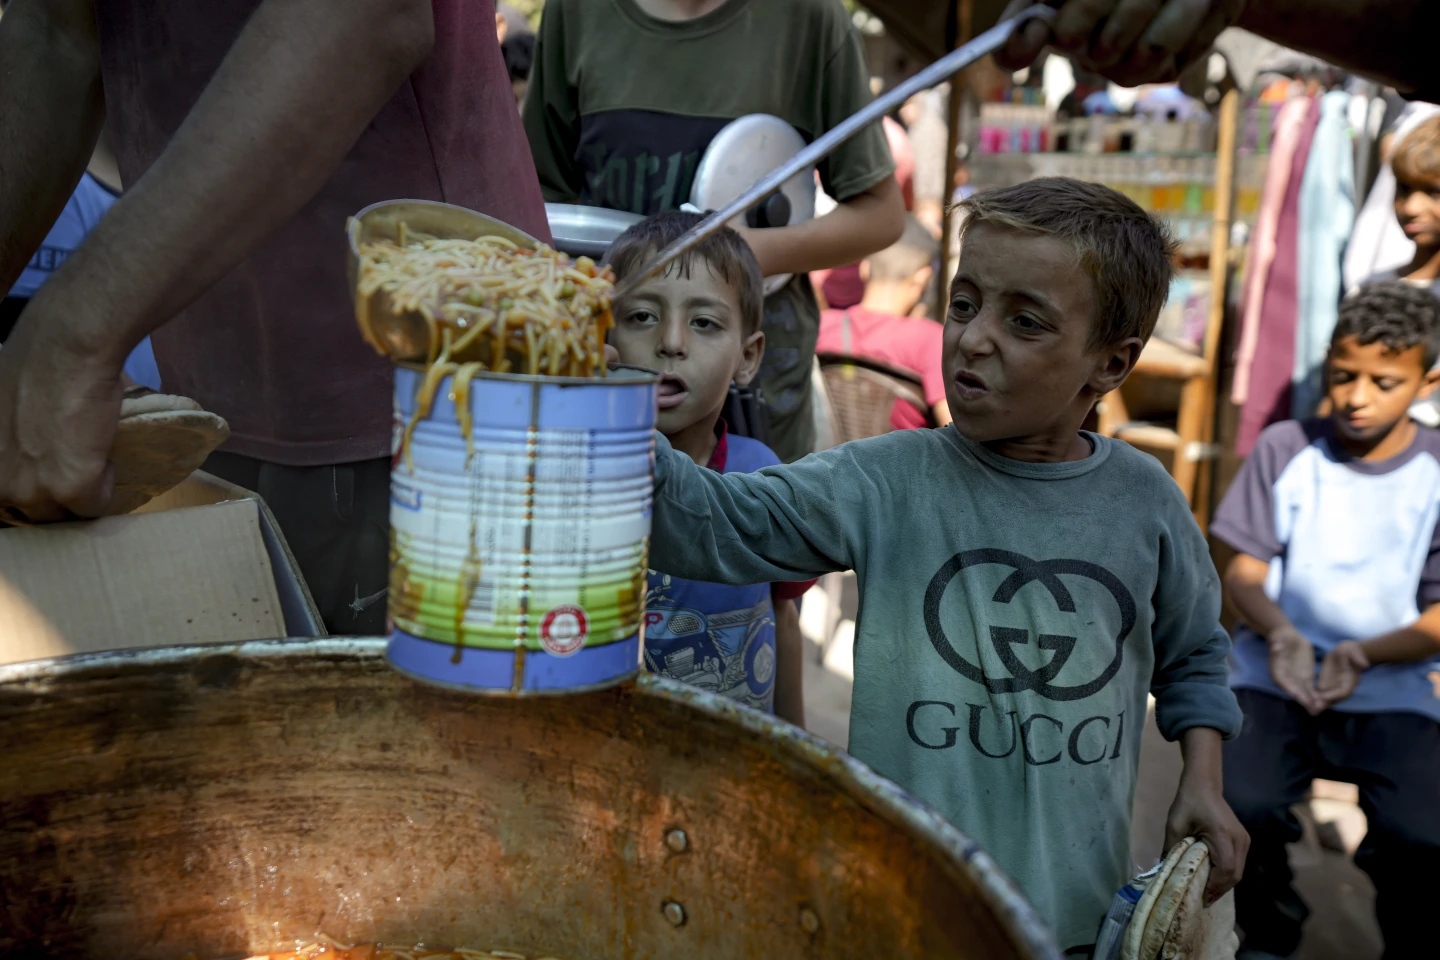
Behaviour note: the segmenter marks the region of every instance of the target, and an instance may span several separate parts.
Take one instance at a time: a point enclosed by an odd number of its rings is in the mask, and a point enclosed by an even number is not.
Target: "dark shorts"
[[[330,633],[340,635],[382,636],[385,631],[388,567],[390,459],[384,458],[330,466],[306,467],[285,466],[222,451],[209,457],[202,469],[259,494],[271,508]]]

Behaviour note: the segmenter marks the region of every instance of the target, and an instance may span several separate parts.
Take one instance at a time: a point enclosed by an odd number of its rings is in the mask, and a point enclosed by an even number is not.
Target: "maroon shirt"
[[[545,240],[550,239],[537,179],[496,37],[493,0],[434,0],[435,46],[429,58],[380,111],[318,194],[242,263],[151,337],[165,390],[187,396],[229,420],[229,451],[288,465],[322,465],[388,456],[391,442],[391,367],[359,338],[346,280],[343,231],[347,216],[376,201],[405,198],[441,200],[487,213]],[[158,157],[201,93],[260,0],[96,0],[109,127],[124,182],[132,185]]]

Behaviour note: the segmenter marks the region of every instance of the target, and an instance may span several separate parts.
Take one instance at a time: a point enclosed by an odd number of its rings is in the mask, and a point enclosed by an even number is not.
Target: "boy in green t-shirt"
[[[1133,367],[1167,297],[1173,244],[1156,221],[1109,187],[1048,177],[964,200],[968,218],[944,333],[943,361],[952,425],[848,443],[787,466],[725,476],[702,470],[658,436],[651,564],[679,576],[728,584],[796,580],[854,568],[860,588],[849,748],[852,754],[934,807],[977,840],[1015,880],[1055,931],[1066,953],[1088,955],[1113,894],[1134,872],[1128,841],[1147,693],[1154,693],[1159,731],[1180,741],[1186,765],[1167,822],[1166,847],[1192,834],[1207,841],[1213,861],[1206,894],[1221,895],[1239,878],[1249,840],[1221,796],[1221,739],[1238,733],[1241,715],[1227,681],[1228,636],[1219,623],[1220,583],[1184,497],[1156,459],[1116,440],[1079,430],[1096,399],[1119,387]]]
[[[838,0],[549,0],[542,19],[523,117],[545,200],[615,208],[645,215],[676,209],[689,200],[696,167],[713,137],[731,121],[756,112],[778,116],[812,141],[869,102],[868,75],[860,42]],[[886,138],[878,122],[835,151],[818,169],[827,193],[841,202],[836,210],[814,220],[783,228],[741,229],[765,275],[794,274],[790,283],[766,299],[763,327],[768,345],[760,380],[771,411],[771,446],[787,463],[811,451],[814,441],[810,381],[820,313],[806,275],[809,271],[854,262],[893,243],[902,234],[904,210]]]

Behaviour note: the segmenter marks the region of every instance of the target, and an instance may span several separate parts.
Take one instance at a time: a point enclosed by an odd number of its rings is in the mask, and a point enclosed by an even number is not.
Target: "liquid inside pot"
[[[294,950],[252,956],[246,960],[562,960],[556,957],[529,957],[523,954],[501,950],[491,951],[468,948],[441,948],[418,945],[410,947],[376,943],[346,945],[327,939],[300,945]]]

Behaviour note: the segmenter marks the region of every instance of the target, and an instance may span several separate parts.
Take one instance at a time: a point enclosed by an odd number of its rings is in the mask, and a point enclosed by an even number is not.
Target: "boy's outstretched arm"
[[[888,493],[879,470],[869,475],[860,461],[876,459],[865,450],[877,446],[874,441],[843,445],[793,464],[769,467],[757,472],[721,474],[698,466],[687,456],[675,452],[663,435],[656,433],[656,478],[649,566],[682,578],[737,585],[807,580],[829,572],[851,569],[863,551],[865,520]]]
[[[1371,666],[1382,663],[1407,663],[1427,660],[1440,655],[1440,604],[1432,604],[1413,624],[1366,640],[1351,640],[1340,643],[1326,656],[1321,667],[1316,694],[1326,708],[1353,695],[1362,673]]]
[[[1315,688],[1315,657],[1312,643],[1293,626],[1284,612],[1266,593],[1264,587],[1269,568],[1267,561],[1241,552],[1230,562],[1225,575],[1225,595],[1246,624],[1266,641],[1271,675],[1277,686],[1313,715],[1319,714],[1329,705]]]
[[[1250,839],[1223,797],[1221,734],[1219,730],[1203,727],[1191,727],[1180,736],[1184,767],[1176,796],[1167,817],[1164,846],[1167,851],[1186,837],[1194,836],[1204,840],[1210,852],[1211,869],[1205,892],[1206,905],[1212,903],[1237,884],[1242,874]]]

